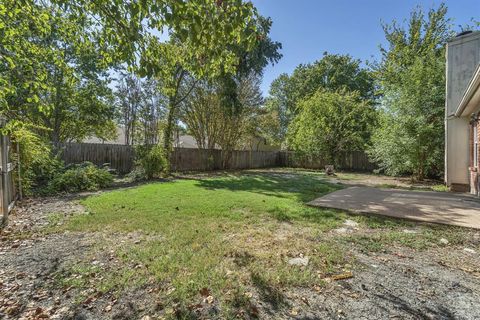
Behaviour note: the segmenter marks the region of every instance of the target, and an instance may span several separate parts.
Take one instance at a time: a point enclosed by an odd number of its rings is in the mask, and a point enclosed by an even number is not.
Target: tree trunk
[[[170,164],[170,159],[173,149],[173,133],[175,116],[176,108],[175,99],[170,97],[169,102],[169,107],[167,119],[167,123],[164,130],[163,139],[163,146],[167,163]],[[170,170],[170,165],[165,170],[168,174]]]

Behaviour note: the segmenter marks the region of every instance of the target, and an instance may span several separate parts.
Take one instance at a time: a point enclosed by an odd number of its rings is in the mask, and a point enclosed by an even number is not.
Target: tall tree
[[[348,55],[329,54],[325,52],[323,58],[311,64],[302,64],[297,67],[291,75],[283,74],[276,79],[272,83],[267,101],[267,109],[278,116],[278,125],[281,131],[271,136],[276,136],[280,140],[284,139],[290,122],[299,111],[300,102],[312,96],[320,89],[327,90],[333,92],[344,89],[350,91],[358,91],[360,95],[363,99],[373,99],[374,90],[373,79],[370,72],[366,69],[361,67],[361,62]]]
[[[263,103],[263,99],[260,88],[260,80],[258,76],[253,73],[250,76],[241,78],[236,84],[235,99],[235,104],[226,102],[221,100],[220,113],[220,133],[217,140],[219,145],[223,151],[223,166],[228,167],[232,156],[232,152],[243,144],[244,145],[254,136],[257,130],[256,121],[261,113],[261,108]]]
[[[30,106],[40,112],[48,111],[52,104],[39,101],[40,96],[52,95],[49,84],[45,82],[49,68],[42,63],[44,57],[52,59],[57,66],[70,66],[65,60],[61,48],[52,48],[48,46],[49,37],[56,32],[69,37],[68,41],[62,41],[79,49],[85,49],[92,38],[99,39],[95,52],[98,57],[93,56],[83,62],[95,64],[109,64],[113,61],[125,63],[142,75],[153,76],[164,71],[162,61],[171,60],[170,66],[175,67],[168,71],[175,77],[182,73],[175,72],[177,66],[197,76],[213,76],[225,73],[234,73],[239,59],[235,52],[228,49],[229,45],[236,45],[252,49],[258,40],[254,18],[257,14],[253,5],[249,2],[233,0],[225,1],[201,0],[188,1],[166,0],[126,1],[82,0],[55,0],[48,2],[25,0],[16,1],[6,0],[0,4],[1,19],[0,30],[2,34],[0,45],[1,52],[0,75],[1,95],[2,111],[15,107],[19,110]],[[163,34],[169,32],[181,46],[181,50],[170,50],[168,46],[158,46],[167,43]],[[57,13],[68,16],[65,23],[58,24]],[[58,67],[57,78],[67,74]],[[20,81],[11,81],[13,76]]]
[[[123,128],[125,136],[125,144],[130,145],[135,145],[135,136],[137,119],[142,99],[142,89],[140,84],[140,80],[133,75],[129,74],[122,76],[118,84],[115,93],[119,119],[118,118],[120,124]]]
[[[300,102],[298,114],[291,124],[288,133],[288,143],[291,148],[304,155],[322,157],[333,164],[338,164],[341,157],[347,152],[358,150],[364,150],[366,145],[369,141],[372,129],[376,121],[376,115],[373,105],[362,98],[358,92],[349,92],[344,89],[337,92],[331,92],[321,88],[312,96]]]
[[[445,74],[445,45],[447,40],[453,36],[450,21],[446,16],[448,8],[443,4],[436,9],[429,10],[426,15],[419,7],[412,12],[406,26],[394,22],[383,27],[388,44],[387,48],[381,48],[382,58],[374,67],[381,103],[381,121],[373,136],[373,145],[369,153],[388,174],[412,174],[418,179],[423,179],[426,175],[435,176],[440,175],[443,169],[444,128]]]
[[[125,143],[131,145],[140,144],[149,145],[153,145],[159,142],[161,126],[165,120],[166,102],[166,98],[161,92],[161,85],[156,81],[152,79],[141,79],[132,74],[125,74],[120,80],[115,91],[118,122],[123,128],[125,136]]]
[[[191,134],[197,142],[197,146],[202,149],[214,149],[217,145],[218,138],[221,133],[222,110],[221,108],[219,95],[216,90],[216,86],[206,81],[201,81],[194,89],[191,94],[182,105],[180,116],[181,121],[187,126],[187,132]]]
[[[241,46],[231,46],[231,50],[235,52],[240,58],[235,74],[231,75],[225,73],[213,80],[200,82],[198,86],[192,91],[192,95],[183,103],[181,115],[183,122],[187,124],[188,130],[195,138],[199,146],[211,148],[218,144],[225,150],[231,150],[239,145],[248,132],[252,134],[258,133],[258,122],[250,121],[248,125],[244,122],[254,116],[258,120],[260,107],[263,103],[260,87],[260,80],[266,65],[276,63],[281,57],[280,50],[281,44],[270,39],[269,34],[272,22],[270,19],[259,16],[256,22],[259,33],[259,40],[252,50]]]
[[[53,4],[40,5],[29,3],[24,10],[34,12],[43,17],[43,27],[33,25],[27,30],[20,29],[18,36],[29,40],[30,45],[23,44],[32,51],[30,55],[21,59],[22,40],[17,40],[16,44],[3,45],[3,49],[11,54],[12,64],[10,70],[2,69],[2,78],[8,79],[13,89],[7,90],[2,111],[9,119],[31,123],[47,129],[39,132],[46,135],[55,144],[61,141],[71,141],[80,140],[90,135],[109,137],[113,126],[113,113],[112,94],[109,87],[108,70],[111,60],[108,54],[108,48],[99,44],[91,30],[94,24],[92,20],[80,17]],[[26,15],[22,16],[15,12],[13,21],[9,21],[5,28],[10,27],[16,23],[22,25]],[[32,21],[38,21],[37,17]]]
[[[252,46],[247,46],[243,43],[233,42],[224,44],[224,49],[231,53],[238,59],[236,67],[232,70],[220,69],[218,73],[213,73],[206,77],[190,66],[198,63],[195,58],[193,62],[187,48],[180,40],[175,33],[171,33],[172,40],[165,46],[155,46],[162,49],[166,54],[162,54],[164,58],[161,71],[156,74],[165,86],[165,93],[169,98],[167,119],[163,136],[165,150],[171,150],[173,129],[180,112],[179,108],[181,103],[190,95],[199,80],[209,80],[216,83],[215,85],[220,92],[219,97],[222,101],[223,107],[236,109],[240,106],[236,94],[236,87],[239,79],[253,73],[260,75],[267,64],[276,62],[281,56],[279,52],[280,44],[271,40],[268,35],[272,23],[270,19],[258,16],[250,21],[252,28],[245,31],[246,35],[255,37],[256,43]]]
[[[193,135],[200,149],[214,149],[217,145],[221,147],[225,154],[239,147],[257,133],[258,123],[258,118],[262,112],[263,99],[260,88],[260,78],[253,73],[248,77],[244,77],[235,84],[235,107],[229,102],[225,105],[225,98],[221,88],[221,83],[216,83],[200,82],[193,90],[191,95],[182,104],[180,119],[186,124],[188,132]]]

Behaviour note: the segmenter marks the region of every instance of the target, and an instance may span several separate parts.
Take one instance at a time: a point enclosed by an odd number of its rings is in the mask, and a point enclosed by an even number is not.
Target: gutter
[[[454,115],[457,117],[460,117],[468,105],[476,91],[479,90],[480,86],[480,63],[477,67],[472,79],[469,84],[456,111]]]

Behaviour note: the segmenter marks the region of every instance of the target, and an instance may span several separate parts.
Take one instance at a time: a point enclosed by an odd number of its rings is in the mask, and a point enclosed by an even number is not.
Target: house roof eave
[[[472,78],[467,87],[460,103],[455,113],[455,117],[467,116],[471,113],[470,111],[475,109],[476,107],[480,107],[480,63],[476,69]],[[474,105],[477,101],[478,105]]]

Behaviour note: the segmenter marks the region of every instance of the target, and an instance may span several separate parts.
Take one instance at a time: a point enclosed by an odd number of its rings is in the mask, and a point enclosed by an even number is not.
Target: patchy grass
[[[441,245],[439,241],[442,238],[447,240],[450,245],[462,245],[468,242],[469,238],[469,234],[464,228],[439,225],[434,225],[422,226],[412,230],[393,227],[393,229],[390,224],[389,229],[391,230],[382,229],[367,233],[361,233],[357,235],[350,235],[342,238],[341,241],[347,244],[355,245],[359,249],[364,252],[375,252],[384,251],[390,248],[397,246],[405,247],[418,250],[423,250]],[[409,223],[404,226],[413,225],[415,223]]]
[[[408,177],[391,177],[383,175],[363,173],[347,172],[339,172],[337,175],[337,179],[341,182],[347,184],[358,184],[367,185],[378,188],[398,189],[420,191],[428,191],[447,192],[450,190],[441,181],[429,179],[421,182],[415,181]]]
[[[47,217],[48,224],[48,228],[51,228],[56,226],[60,224],[64,218],[64,214],[62,213],[58,213],[54,212],[56,213],[50,213]]]
[[[166,296],[167,302],[181,301],[185,303],[180,309],[185,309],[189,301],[195,301],[203,288],[208,288],[214,297],[225,297],[234,292],[254,290],[276,303],[281,303],[280,290],[283,286],[307,286],[319,283],[322,275],[334,270],[336,258],[325,247],[312,240],[317,233],[335,228],[343,222],[348,214],[308,207],[304,203],[341,187],[318,179],[318,174],[301,173],[284,175],[254,173],[195,180],[180,180],[164,183],[153,183],[134,188],[109,192],[88,198],[83,202],[91,214],[73,217],[63,228],[73,231],[103,231],[125,233],[141,231],[145,236],[139,244],[125,243],[111,243],[122,266],[137,266],[135,282],[142,283],[152,278],[170,293]],[[296,267],[288,265],[288,260],[301,255],[310,256],[309,267]],[[232,305],[242,300],[237,297],[231,301],[220,301],[226,311],[231,309]],[[72,274],[74,283],[86,278],[74,270]],[[123,267],[113,271],[121,278],[127,273]],[[305,228],[294,228],[291,223],[296,223]],[[342,250],[337,247],[338,255],[343,256]],[[97,285],[111,288],[100,281]],[[116,288],[122,289],[120,283],[115,283]]]
[[[269,171],[234,174],[198,179],[182,179],[169,182],[147,184],[132,188],[108,192],[85,199],[82,203],[89,209],[89,214],[72,217],[56,229],[85,232],[100,232],[112,235],[96,249],[99,255],[109,252],[109,265],[100,276],[96,266],[78,265],[59,275],[61,285],[81,287],[92,285],[100,291],[121,291],[134,286],[158,286],[163,304],[175,307],[174,315],[181,318],[190,316],[191,305],[203,300],[207,291],[225,318],[237,316],[239,310],[254,317],[257,312],[252,300],[252,295],[275,310],[289,307],[283,293],[286,287],[321,287],[328,276],[351,269],[354,262],[351,248],[356,248],[370,252],[384,250],[393,244],[422,249],[438,241],[438,236],[446,237],[452,244],[464,242],[461,233],[448,228],[424,226],[417,234],[404,233],[402,229],[415,227],[414,223],[379,217],[351,216],[341,211],[308,207],[304,203],[342,187],[327,182],[321,173],[303,171],[292,171],[277,173]],[[370,231],[341,235],[330,231],[341,226],[347,218],[358,222],[361,229]],[[309,264],[305,267],[292,266],[287,262],[294,257],[309,257]]]
[[[449,188],[444,184],[436,184],[438,185],[434,185],[430,188],[434,191],[441,192],[449,192]]]

